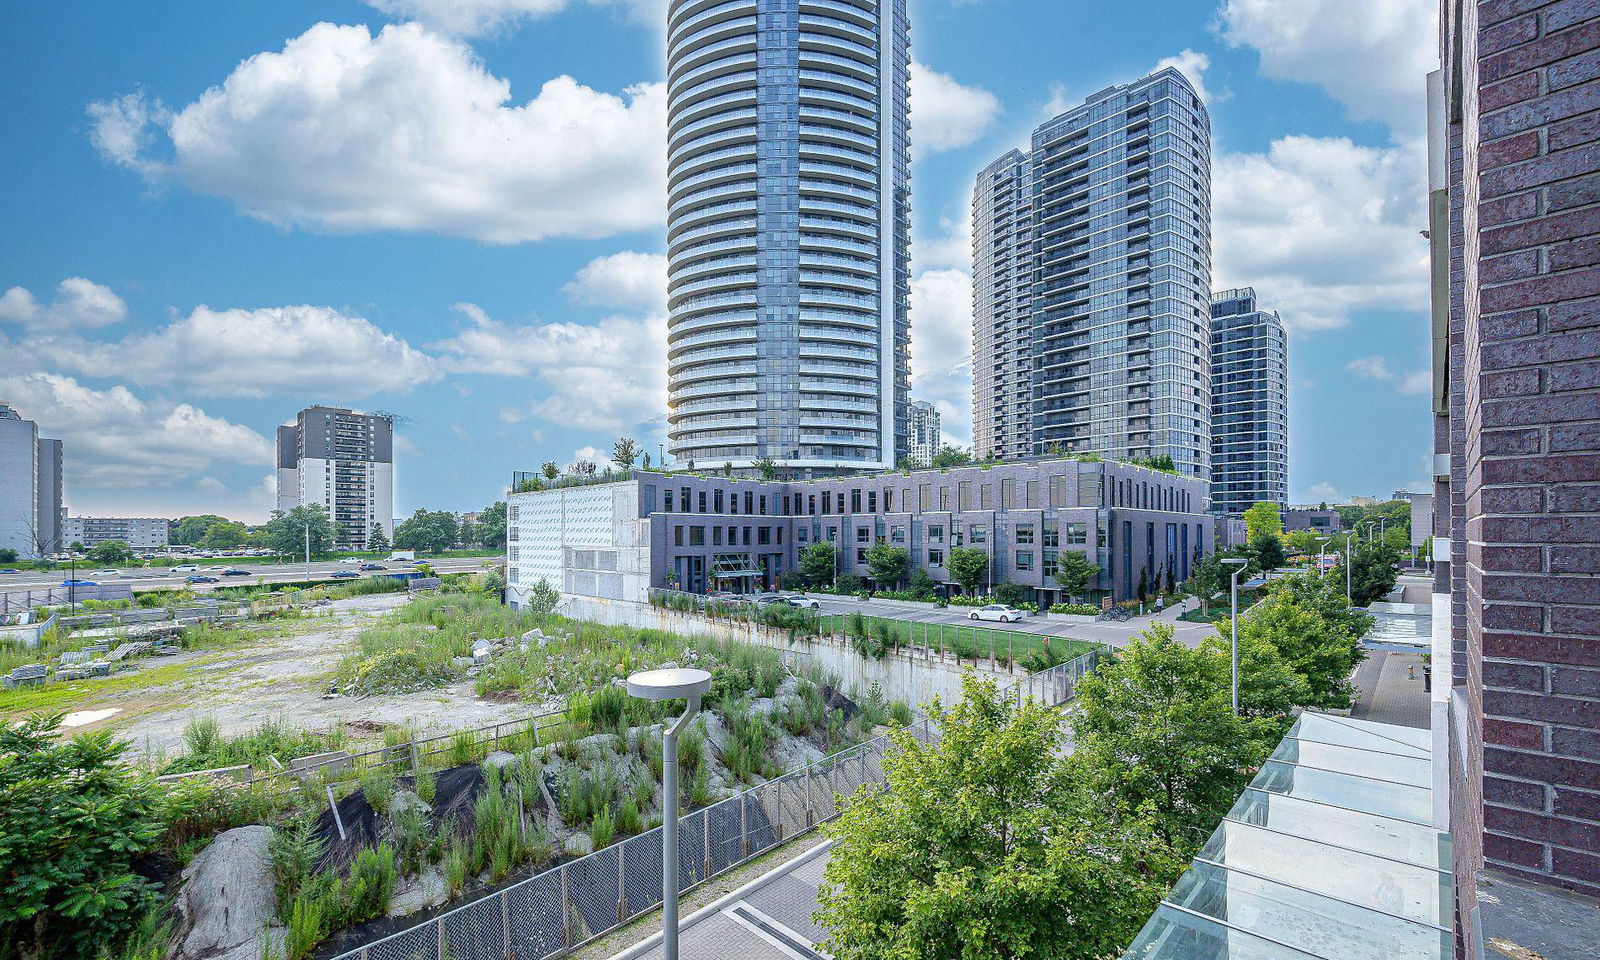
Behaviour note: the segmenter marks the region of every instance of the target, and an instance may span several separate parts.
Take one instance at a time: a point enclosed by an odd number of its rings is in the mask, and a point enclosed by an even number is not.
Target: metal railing
[[[564,863],[399,932],[337,956],[332,960],[485,960],[546,960],[591,942],[659,906],[662,899],[662,843],[659,826],[574,860]],[[885,734],[681,817],[678,832],[680,890],[686,891],[821,825],[842,813],[844,799],[866,785],[884,783],[883,759],[894,746]],[[1029,696],[1052,707],[1073,697],[1077,683],[1097,666],[1106,651],[1100,648],[1023,679],[1009,689],[1019,703]],[[906,729],[924,744],[938,737],[932,725],[924,719]]]

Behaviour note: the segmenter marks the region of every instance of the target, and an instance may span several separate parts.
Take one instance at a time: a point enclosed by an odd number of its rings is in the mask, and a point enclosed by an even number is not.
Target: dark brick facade
[[[1456,843],[1458,891],[1472,897],[1471,875],[1482,866],[1600,896],[1600,0],[1452,0],[1444,5],[1445,86],[1449,123],[1449,308],[1444,392],[1436,395],[1436,449],[1451,454],[1449,481],[1438,500],[1437,529],[1450,532],[1452,560],[1437,586],[1451,592],[1453,645],[1452,826]],[[1458,930],[1472,904],[1461,902]]]

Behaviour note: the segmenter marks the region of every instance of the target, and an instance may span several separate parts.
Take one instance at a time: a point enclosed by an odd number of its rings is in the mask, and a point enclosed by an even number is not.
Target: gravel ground
[[[367,622],[407,602],[403,595],[387,594],[346,599],[318,609],[317,619],[293,622],[291,635],[265,637],[259,644],[220,652],[195,651],[159,661],[161,665],[190,665],[180,681],[96,697],[72,710],[119,708],[117,713],[76,730],[109,729],[134,742],[137,750],[169,756],[182,751],[184,729],[191,717],[214,716],[224,734],[244,733],[274,719],[292,726],[322,731],[346,724],[411,724],[423,731],[439,732],[522,718],[539,711],[539,704],[478,700],[472,679],[447,687],[413,693],[356,698],[344,697],[324,698],[333,669],[352,646],[356,633]]]

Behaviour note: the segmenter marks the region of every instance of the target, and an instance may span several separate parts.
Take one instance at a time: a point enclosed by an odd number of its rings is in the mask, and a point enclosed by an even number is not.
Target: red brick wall
[[[1474,88],[1464,97],[1462,407],[1465,553],[1456,558],[1467,607],[1465,687],[1481,709],[1483,857],[1496,868],[1600,895],[1600,0],[1487,0],[1476,4],[1477,19]]]

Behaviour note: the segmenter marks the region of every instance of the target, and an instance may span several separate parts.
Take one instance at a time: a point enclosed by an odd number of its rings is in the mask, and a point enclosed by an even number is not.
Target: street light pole
[[[305,541],[305,562],[306,566],[305,573],[307,579],[309,580],[311,576],[310,557],[309,522],[307,522],[304,527]]]
[[[687,710],[664,731],[662,840],[663,846],[663,960],[678,960],[678,904],[679,896],[677,834],[678,808],[678,738],[699,710],[702,696],[710,689],[711,675],[704,670],[685,668],[644,671],[627,677],[627,691],[632,696],[651,701],[687,699]]]
[[[1245,571],[1247,562],[1244,558],[1223,558],[1222,563],[1237,567],[1231,575],[1230,599],[1231,603],[1231,692],[1232,712],[1236,717],[1239,712],[1238,678],[1239,670],[1238,641],[1238,611],[1237,592],[1239,575]]]
[[[1346,588],[1347,603],[1352,603],[1351,549],[1351,545],[1348,538],[1345,545]]]

